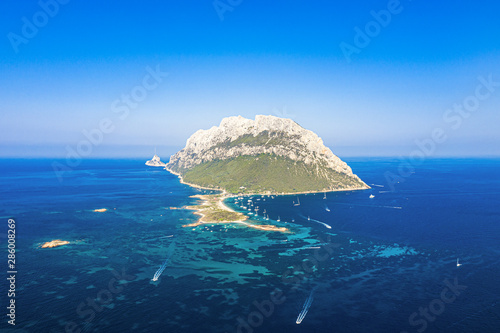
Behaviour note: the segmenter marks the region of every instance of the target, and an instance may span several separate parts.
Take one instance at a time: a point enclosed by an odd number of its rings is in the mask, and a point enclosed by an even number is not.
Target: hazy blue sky
[[[415,140],[430,140],[434,129],[441,128],[448,139],[437,144],[433,155],[500,155],[500,83],[500,42],[500,3],[496,1],[402,1],[398,4],[393,1],[288,1],[223,0],[216,2],[212,0],[102,2],[98,1],[23,1],[5,0],[0,3],[0,98],[0,156],[66,156],[69,150],[90,149],[86,157],[125,156],[150,156],[156,145],[162,158],[182,147],[189,136],[198,129],[218,125],[222,117],[237,115],[253,118],[257,113],[290,117],[306,128],[318,133],[332,150],[340,156],[361,155],[408,155],[418,148]],[[447,110],[464,103],[474,111],[462,113]],[[83,131],[94,132],[93,143],[86,145]],[[148,73],[157,69],[168,74],[155,80]],[[127,108],[121,98],[132,93],[136,95]],[[494,81],[486,87],[478,77]],[[96,135],[100,123],[105,129]],[[372,11],[379,13],[377,24]],[[479,88],[481,99],[474,97]],[[359,30],[368,35],[359,37]]]

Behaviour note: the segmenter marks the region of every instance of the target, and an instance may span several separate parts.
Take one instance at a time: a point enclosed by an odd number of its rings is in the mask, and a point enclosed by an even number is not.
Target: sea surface
[[[500,159],[428,159],[423,164],[409,168],[400,159],[384,158],[345,159],[356,174],[373,188],[368,190],[323,193],[294,196],[260,196],[226,199],[226,205],[249,214],[254,223],[271,224],[288,228],[290,233],[262,231],[235,224],[182,227],[197,220],[197,216],[183,207],[198,203],[190,196],[209,192],[182,185],[177,177],[160,168],[146,167],[143,160],[86,160],[78,166],[56,174],[52,167],[53,160],[0,160],[0,239],[3,255],[0,305],[3,310],[0,331],[7,332],[14,327],[7,323],[7,234],[8,218],[15,219],[16,231],[15,332],[319,332],[500,332]],[[69,240],[71,245],[41,250],[40,244],[55,239]],[[93,212],[106,207],[106,212]]]

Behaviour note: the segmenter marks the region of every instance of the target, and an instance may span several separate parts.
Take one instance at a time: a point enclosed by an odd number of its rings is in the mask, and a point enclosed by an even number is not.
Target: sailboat
[[[294,203],[294,206],[300,206],[300,201],[298,196],[297,199],[297,203]]]
[[[457,267],[459,267],[463,264],[459,263],[459,258],[457,258],[457,264],[456,262]]]

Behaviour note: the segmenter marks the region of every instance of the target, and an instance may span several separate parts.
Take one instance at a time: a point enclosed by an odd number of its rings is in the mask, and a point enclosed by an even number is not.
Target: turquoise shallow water
[[[349,163],[360,177],[373,186],[370,190],[321,194],[300,195],[300,206],[294,206],[297,196],[252,197],[253,206],[259,206],[260,219],[265,208],[270,223],[290,228],[289,234],[255,230],[236,225],[210,225],[188,228],[181,227],[196,220],[191,210],[176,209],[196,202],[192,195],[206,192],[180,184],[178,178],[161,169],[149,168],[137,160],[88,160],[58,180],[50,166],[51,160],[2,160],[0,166],[1,199],[0,214],[3,220],[15,217],[17,229],[16,329],[31,332],[63,332],[71,330],[86,332],[364,332],[498,332],[500,327],[499,294],[500,183],[500,161],[487,159],[429,160],[391,191],[384,176],[387,171],[396,173],[401,161],[389,159],[352,159]],[[37,248],[40,243],[57,238],[72,241],[72,245],[44,250]],[[312,302],[300,326],[295,322],[313,288]],[[231,198],[226,203],[236,209],[248,212],[248,202]],[[170,258],[158,281],[150,281],[166,258]],[[0,240],[6,247],[4,223]],[[108,208],[104,213],[92,212],[98,208]],[[457,256],[464,265],[456,267]],[[458,286],[452,294],[449,284]],[[10,328],[4,320],[1,329]],[[1,302],[9,301],[4,294]]]

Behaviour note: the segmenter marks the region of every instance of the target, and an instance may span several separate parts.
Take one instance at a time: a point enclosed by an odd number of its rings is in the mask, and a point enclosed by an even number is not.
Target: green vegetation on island
[[[206,188],[223,190],[233,194],[270,194],[314,192],[365,189],[369,187],[352,172],[351,168],[326,147],[320,137],[311,131],[305,129],[292,120],[270,116],[257,115],[254,121],[240,116],[224,118],[219,126],[195,132],[188,140],[185,147],[171,157],[166,169],[181,176],[185,183]]]
[[[205,162],[194,167],[180,172],[185,182],[208,188],[223,189],[231,193],[294,193],[318,191],[329,191],[363,187],[364,183],[347,175],[335,171],[329,168],[312,168],[301,161],[294,161],[286,157],[267,154],[261,154],[257,156],[240,156],[235,158]]]

